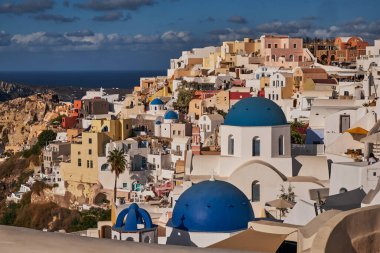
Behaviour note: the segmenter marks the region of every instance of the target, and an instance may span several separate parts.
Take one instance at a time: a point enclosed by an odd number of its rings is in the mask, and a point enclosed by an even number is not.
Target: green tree
[[[117,184],[117,180],[120,174],[121,174],[125,171],[127,162],[124,156],[123,150],[115,149],[111,151],[110,150],[107,158],[107,162],[111,165],[111,172],[114,172],[115,174],[114,194],[114,203],[116,203],[116,194]]]
[[[190,101],[195,97],[195,91],[193,90],[180,89],[178,93],[178,95],[177,102],[173,103],[175,109],[178,110],[183,113],[188,113],[189,105]]]
[[[37,144],[41,147],[45,146],[48,142],[55,140],[57,135],[54,131],[50,130],[43,130],[39,136],[38,135],[38,140]]]

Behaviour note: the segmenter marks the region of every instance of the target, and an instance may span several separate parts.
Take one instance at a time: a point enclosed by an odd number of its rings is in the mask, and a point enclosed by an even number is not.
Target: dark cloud
[[[11,2],[0,4],[0,14],[10,13],[11,14],[37,13],[45,11],[49,9],[52,9],[54,5],[54,1],[52,0],[25,0],[19,3],[13,3]]]
[[[76,7],[98,11],[117,10],[123,9],[130,10],[137,10],[141,8],[141,7],[154,5],[156,3],[155,0],[107,0],[109,1],[101,0],[86,0],[86,2],[82,3],[76,4]]]
[[[299,34],[304,33],[312,29],[312,23],[304,20],[300,20],[302,21],[291,21],[287,22],[275,21],[258,25],[256,28],[257,31],[263,33],[273,33],[289,35]]]
[[[67,17],[57,14],[40,14],[36,16],[34,16],[35,21],[36,20],[47,21],[51,21],[65,23],[75,22],[80,20],[80,18],[76,17]]]
[[[96,16],[92,19],[95,21],[109,22],[116,21],[121,21],[121,20],[125,21],[131,19],[131,18],[130,14],[128,14],[124,17],[123,13],[120,11],[111,11],[109,12],[108,12],[103,15],[99,16]]]
[[[247,21],[244,17],[240,16],[233,16],[229,17],[227,21],[233,23],[242,24],[246,24],[247,22]]]
[[[64,52],[77,51],[90,51],[105,50],[112,51],[120,49],[135,50],[141,50],[149,48],[156,50],[173,50],[176,48],[189,47],[192,41],[190,33],[185,31],[167,31],[160,34],[145,35],[143,34],[130,35],[95,33],[90,30],[84,30],[80,31],[61,33],[37,32],[26,34],[18,34],[12,35],[4,32],[0,32],[0,51],[4,52],[4,50],[18,52],[22,51],[35,52],[66,51]]]
[[[88,29],[86,29],[84,30],[72,32],[68,32],[67,31],[66,36],[71,37],[79,37],[94,36],[95,34],[94,32]]]

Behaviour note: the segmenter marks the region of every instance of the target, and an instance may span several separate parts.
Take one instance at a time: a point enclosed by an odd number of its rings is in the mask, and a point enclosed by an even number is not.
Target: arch
[[[275,173],[279,175],[279,176],[283,181],[287,181],[288,179],[288,178],[272,165],[268,163],[261,160],[253,159],[254,160],[250,160],[243,163],[236,168],[234,172],[238,171],[241,168],[250,164],[251,164],[255,163],[263,165],[273,170]]]
[[[145,237],[143,242],[146,243],[151,243],[151,239],[150,236],[147,236]]]
[[[132,237],[128,237],[127,236],[126,241],[132,241],[133,243],[134,239]]]
[[[343,188],[340,188],[339,192],[340,194],[345,193],[348,191],[346,188],[342,187]]]
[[[284,136],[282,135],[280,135],[278,139],[278,151],[280,156],[286,155],[285,154],[284,140]]]
[[[102,132],[108,132],[109,130],[108,126],[103,126],[102,128]]]
[[[115,234],[113,238],[114,240],[118,240],[117,236]]]
[[[100,205],[104,203],[105,203],[105,202],[107,199],[107,195],[104,193],[99,193],[95,196],[94,200],[94,204],[96,205]]]
[[[228,155],[234,155],[234,139],[233,135],[229,135],[228,138]]]
[[[101,171],[109,171],[110,170],[109,166],[110,165],[106,163],[101,166]]]
[[[254,202],[259,202],[260,200],[260,185],[259,181],[256,180],[252,182],[251,189],[251,201]]]
[[[260,156],[261,143],[260,138],[256,136],[252,140],[252,156]]]

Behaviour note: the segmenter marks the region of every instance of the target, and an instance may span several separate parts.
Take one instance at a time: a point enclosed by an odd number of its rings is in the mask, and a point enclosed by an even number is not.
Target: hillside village
[[[369,43],[358,37],[338,37],[334,40],[305,42],[300,38],[276,35],[264,35],[256,39],[247,38],[242,41],[226,41],[220,45],[183,51],[178,59],[172,59],[166,76],[142,77],[139,85],[123,98],[118,94],[107,94],[103,89],[87,91],[81,100],[61,101],[57,95],[39,94],[0,103],[0,137],[4,148],[2,165],[15,156],[25,159],[25,153],[37,144],[41,146],[40,153],[34,154],[37,160],[23,166],[31,172],[16,187],[7,188],[6,203],[21,203],[24,195],[32,190],[34,184],[44,182],[46,188],[37,194],[33,191],[31,203],[52,203],[71,210],[88,211],[94,208],[111,211],[111,219],[99,221],[96,226],[78,233],[84,236],[141,242],[206,247],[227,248],[223,242],[250,228],[257,233],[280,234],[283,238],[277,247],[298,247],[298,252],[309,252],[321,229],[331,219],[342,217],[338,226],[349,226],[349,220],[367,214],[362,223],[369,223],[376,205],[380,204],[380,165],[377,161],[380,157],[380,106],[377,102],[380,80],[380,39]],[[115,171],[109,157],[115,150],[121,152],[125,162],[124,168],[115,179]],[[41,144],[41,134],[49,131],[55,134],[49,141]],[[50,225],[49,231],[62,229]],[[359,231],[374,232],[358,226]]]

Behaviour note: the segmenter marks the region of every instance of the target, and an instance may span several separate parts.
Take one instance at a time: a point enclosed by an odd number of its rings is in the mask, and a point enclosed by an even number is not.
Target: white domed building
[[[250,201],[258,217],[262,216],[264,206],[266,202],[277,198],[280,192],[281,186],[288,178],[292,176],[292,168],[290,127],[282,110],[278,105],[269,99],[258,97],[253,97],[240,100],[230,109],[225,119],[224,124],[220,126],[221,148],[221,155],[199,155],[193,156],[190,165],[186,167],[186,173],[193,182],[206,179],[213,175],[219,179],[230,182],[241,190],[247,197]]]

